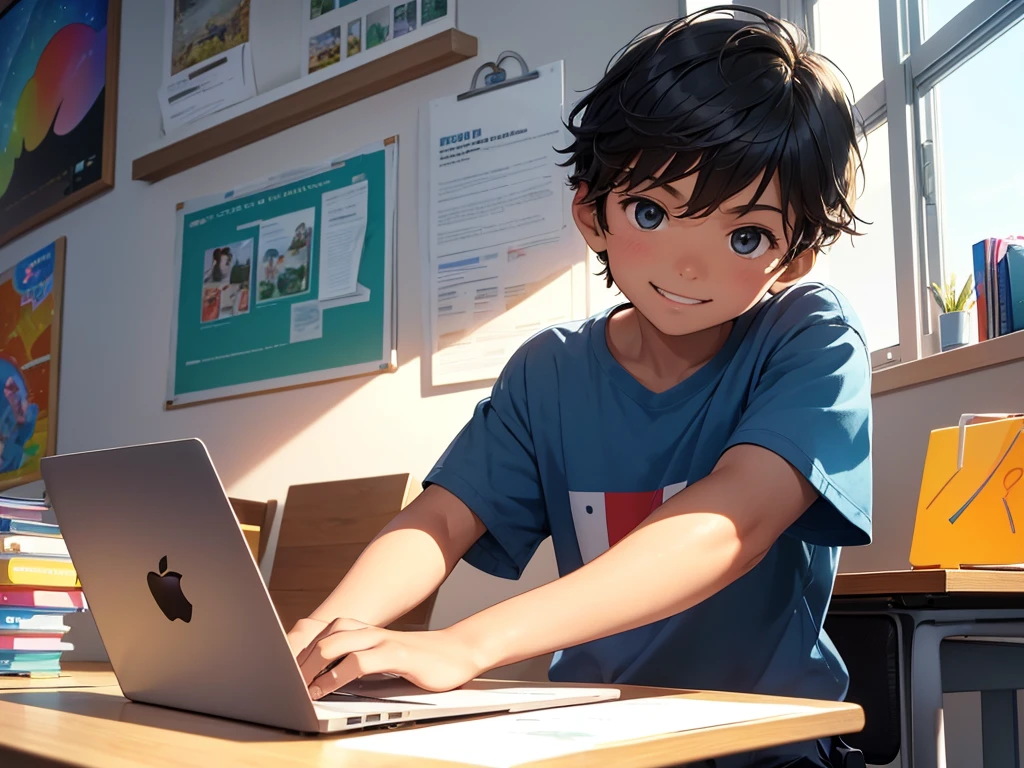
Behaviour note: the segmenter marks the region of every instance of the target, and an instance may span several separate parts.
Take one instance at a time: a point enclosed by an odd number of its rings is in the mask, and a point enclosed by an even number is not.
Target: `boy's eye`
[[[761,256],[774,245],[772,236],[764,229],[757,227],[744,227],[733,232],[730,236],[730,249],[738,255],[748,259],[755,259]]]
[[[658,204],[645,200],[635,200],[628,203],[626,207],[626,213],[630,223],[635,225],[638,229],[649,231],[659,229],[665,222],[667,214]]]

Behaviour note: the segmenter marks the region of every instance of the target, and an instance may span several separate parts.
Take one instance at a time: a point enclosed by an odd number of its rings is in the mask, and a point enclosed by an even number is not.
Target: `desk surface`
[[[51,765],[84,768],[118,768],[122,766],[187,766],[227,764],[253,766],[357,766],[369,768],[440,768],[451,763],[355,751],[344,747],[345,736],[300,736],[282,731],[131,702],[123,698],[107,664],[68,663],[66,677],[48,680],[0,679],[0,764],[26,757]],[[593,753],[579,753],[531,765],[537,768],[566,768],[599,763],[636,768],[677,765],[683,760],[699,760],[735,752],[859,731],[865,722],[861,708],[847,703],[782,699],[736,694],[701,692],[672,693],[663,689],[622,687],[622,698],[674,695],[705,700],[794,703],[812,707],[815,712],[674,734],[617,744]]]
[[[929,569],[838,574],[832,594],[837,597],[846,597],[878,595],[997,593],[1024,593],[1024,571],[971,569],[951,570]]]

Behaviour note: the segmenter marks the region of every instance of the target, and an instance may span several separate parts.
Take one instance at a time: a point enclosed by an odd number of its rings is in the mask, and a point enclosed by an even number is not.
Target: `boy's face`
[[[722,207],[706,218],[676,218],[693,192],[696,176],[690,176],[669,185],[609,193],[606,205],[607,231],[597,226],[594,206],[579,203],[586,191],[578,191],[573,214],[592,251],[606,251],[616,285],[637,310],[664,334],[675,336],[687,335],[731,321],[753,306],[779,280],[791,281],[803,276],[813,264],[813,255],[804,253],[782,271],[778,265],[789,247],[783,229],[779,184],[776,178],[768,186],[752,211],[741,217],[737,214],[756,192],[757,181],[726,202]]]

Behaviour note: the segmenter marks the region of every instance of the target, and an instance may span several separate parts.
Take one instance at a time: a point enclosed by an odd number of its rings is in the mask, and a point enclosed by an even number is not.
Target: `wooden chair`
[[[278,513],[278,504],[276,500],[270,500],[266,502],[235,498],[228,498],[231,504],[258,564],[262,564],[265,556],[273,525]]]
[[[373,538],[407,505],[420,493],[421,484],[408,474],[391,475],[291,486],[286,497],[269,583],[270,594],[285,630],[289,630],[299,618],[309,615],[335,588]],[[412,630],[427,629],[436,597],[436,592],[420,605],[390,625],[394,629]]]

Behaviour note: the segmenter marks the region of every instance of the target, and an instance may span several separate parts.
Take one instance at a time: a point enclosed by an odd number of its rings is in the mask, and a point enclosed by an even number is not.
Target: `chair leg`
[[[982,717],[983,759],[984,768],[1020,768],[1017,722],[1017,696],[1015,690],[999,690],[981,692]]]

